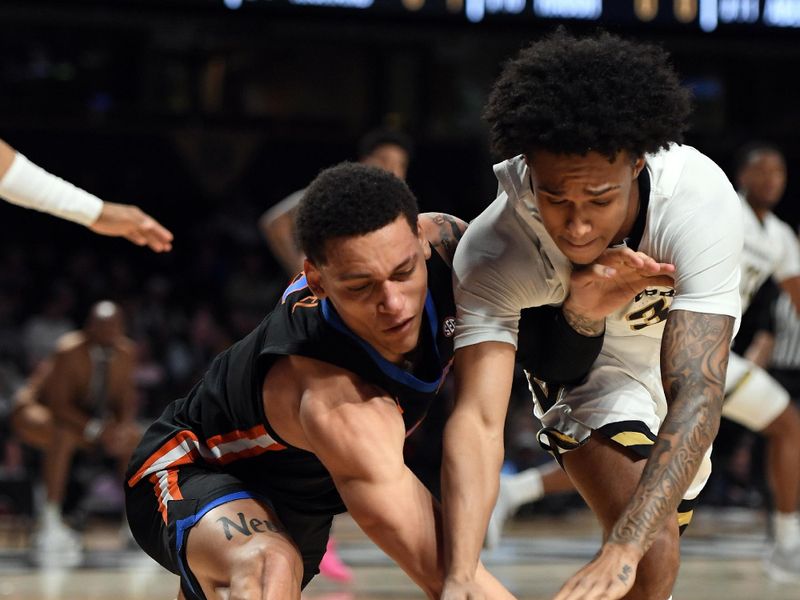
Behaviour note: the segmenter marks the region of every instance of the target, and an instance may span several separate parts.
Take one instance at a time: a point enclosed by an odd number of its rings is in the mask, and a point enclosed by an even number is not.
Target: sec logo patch
[[[448,317],[443,321],[442,328],[443,335],[448,338],[453,337],[455,330],[455,317]]]

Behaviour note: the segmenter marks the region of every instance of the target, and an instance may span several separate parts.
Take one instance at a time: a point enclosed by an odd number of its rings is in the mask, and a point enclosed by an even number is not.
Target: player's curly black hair
[[[681,142],[691,109],[689,91],[682,87],[665,51],[655,46],[631,42],[607,33],[582,38],[574,37],[560,27],[556,32],[522,50],[516,58],[508,62],[493,87],[483,116],[489,123],[492,149],[505,159],[540,149],[559,154],[580,154],[595,151],[612,158],[622,149],[636,156],[666,148],[673,142]]]
[[[296,230],[299,242],[308,259],[316,264],[326,264],[326,243],[333,239],[367,234],[388,225],[402,215],[415,233],[417,228],[418,206],[415,197],[404,181],[379,168],[362,164],[346,162],[324,170],[315,178],[306,190],[298,207],[296,217]]]

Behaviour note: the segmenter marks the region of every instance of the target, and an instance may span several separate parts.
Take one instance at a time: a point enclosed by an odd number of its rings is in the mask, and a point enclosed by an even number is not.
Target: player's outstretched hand
[[[172,233],[164,227],[160,223],[137,207],[132,205],[104,202],[102,211],[96,222],[89,227],[93,232],[104,235],[123,237],[140,246],[149,246],[154,252],[163,252],[171,250],[173,237]]]
[[[617,544],[605,544],[595,558],[567,581],[552,600],[616,600],[621,598],[629,592],[635,580],[637,566],[640,555],[634,546],[624,546]]]
[[[646,254],[623,247],[607,249],[593,264],[574,270],[571,276],[569,304],[571,310],[593,320],[600,320],[627,304],[639,293],[649,287],[673,285],[674,265],[666,263],[659,263]]]
[[[466,582],[462,581],[456,581],[447,577],[444,583],[443,591],[440,600],[486,600],[485,594],[479,585],[473,581]]]

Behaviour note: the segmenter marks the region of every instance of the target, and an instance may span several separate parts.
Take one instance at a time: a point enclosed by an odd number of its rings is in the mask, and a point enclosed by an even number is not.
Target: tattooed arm
[[[670,313],[662,342],[661,359],[662,379],[668,403],[668,411],[657,440],[636,490],[595,560],[570,579],[554,600],[573,600],[586,597],[621,598],[633,585],[636,566],[651,545],[667,519],[673,517],[683,495],[691,483],[718,430],[724,390],[724,383],[734,322],[730,316],[675,310]],[[586,589],[596,593],[607,592],[608,596],[585,596]]]
[[[431,212],[419,214],[419,222],[431,247],[439,253],[448,265],[452,265],[452,261],[459,241],[462,237],[467,227],[467,223],[460,219],[448,214]]]

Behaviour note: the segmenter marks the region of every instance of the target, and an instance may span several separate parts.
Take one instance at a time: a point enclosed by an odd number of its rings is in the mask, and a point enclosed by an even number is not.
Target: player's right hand
[[[658,262],[646,254],[623,247],[606,249],[594,263],[583,268],[573,271],[570,282],[570,295],[565,303],[572,312],[593,320],[600,320],[624,306],[646,288],[659,286],[672,287],[675,268],[672,264]]]
[[[104,202],[102,211],[97,221],[88,227],[94,232],[103,235],[123,237],[140,246],[149,246],[154,252],[164,252],[172,249],[173,234],[152,217],[136,206],[109,202]]]

